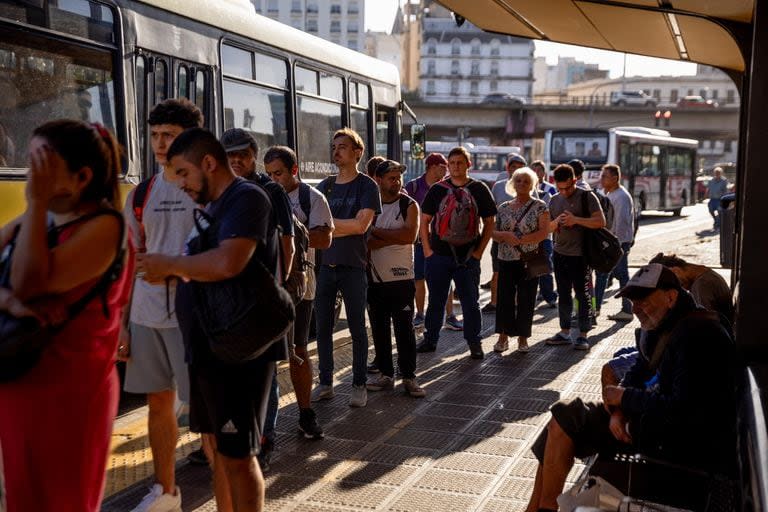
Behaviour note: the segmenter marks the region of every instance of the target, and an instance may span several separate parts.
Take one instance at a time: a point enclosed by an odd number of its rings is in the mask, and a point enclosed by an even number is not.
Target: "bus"
[[[359,132],[366,144],[366,156],[375,152],[397,160],[401,155],[401,105],[399,72],[395,66],[332,43],[257,14],[250,0],[207,1],[203,0],[70,0],[55,2],[24,2],[0,0],[0,195],[0,222],[4,223],[23,211],[27,145],[34,127],[60,117],[101,123],[114,132],[124,148],[124,188],[152,174],[156,168],[148,141],[147,115],[153,105],[169,97],[186,97],[204,112],[206,127],[218,135],[228,128],[244,128],[256,138],[261,152],[274,143],[290,146],[298,153],[302,178],[312,182],[335,172],[329,143],[334,130],[347,126]]]
[[[622,183],[634,198],[637,211],[651,210],[670,211],[678,217],[684,206],[695,204],[696,156],[698,140],[672,137],[666,130],[638,127],[618,127],[606,129],[583,129],[549,130],[545,133],[544,150],[545,161],[550,172],[557,165],[578,158],[584,162],[586,169],[584,178],[591,186],[599,188],[600,167],[608,162],[620,165],[622,172]]]
[[[461,145],[469,151],[472,161],[472,165],[469,172],[470,176],[491,186],[498,180],[506,178],[506,163],[509,153],[518,153],[521,149],[517,146],[506,146],[478,145],[467,142]],[[405,180],[413,179],[424,173],[424,160],[414,160],[410,158],[410,141],[405,140],[403,144],[403,162],[407,168]],[[447,156],[450,150],[458,145],[456,142],[448,142],[426,141],[425,155],[436,152]]]

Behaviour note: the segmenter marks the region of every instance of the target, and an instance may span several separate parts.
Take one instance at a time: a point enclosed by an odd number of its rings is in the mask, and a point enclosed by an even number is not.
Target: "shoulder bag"
[[[520,254],[520,259],[524,267],[525,276],[527,280],[535,279],[541,276],[552,272],[550,261],[542,247],[542,243],[540,241],[534,251],[523,251],[520,245],[516,248]],[[517,220],[515,229],[521,237],[522,233],[519,229],[519,223],[526,215],[535,202],[532,199]]]
[[[598,272],[605,273],[611,272],[623,255],[620,242],[616,236],[604,227],[597,229],[583,228],[583,255],[588,266]],[[584,191],[582,194],[582,207],[585,217],[590,217],[587,194],[594,194],[590,191]]]

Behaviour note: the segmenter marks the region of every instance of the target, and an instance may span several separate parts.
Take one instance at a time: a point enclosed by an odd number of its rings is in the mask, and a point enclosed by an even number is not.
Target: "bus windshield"
[[[586,133],[560,133],[552,136],[550,162],[553,164],[566,163],[573,159],[579,159],[590,165],[598,165],[606,163],[608,148],[608,136],[607,132],[592,134]]]

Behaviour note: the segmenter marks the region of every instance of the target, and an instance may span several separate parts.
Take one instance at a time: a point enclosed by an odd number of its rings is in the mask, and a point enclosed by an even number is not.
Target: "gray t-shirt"
[[[145,244],[146,252],[168,255],[180,255],[184,253],[187,240],[194,226],[193,211],[196,207],[194,201],[176,185],[166,180],[164,172],[160,171],[147,195],[142,215],[145,235]],[[131,322],[151,328],[171,328],[178,327],[175,311],[175,280],[171,279],[168,287],[164,284],[156,285],[150,284],[140,278],[135,281],[130,317]],[[133,211],[133,196],[135,191],[131,191],[125,201],[124,214],[136,247],[141,247],[139,226]]]
[[[308,230],[319,227],[327,226],[333,229],[333,221],[327,201],[322,193],[309,185],[310,209],[309,219],[301,208],[299,189],[303,184],[291,191],[288,195],[292,210],[297,219],[303,223]],[[316,288],[316,279],[315,272],[311,270],[307,272],[307,290],[304,296],[304,300],[309,300],[314,299]],[[315,249],[309,248],[307,252],[307,259],[311,262],[315,262]]]
[[[733,304],[730,289],[724,278],[712,269],[708,269],[695,280],[691,285],[690,291],[696,302],[703,307],[711,311],[715,311],[722,314],[731,322],[733,322]]]
[[[569,211],[578,217],[590,217],[592,213],[601,210],[600,204],[594,194],[577,187],[571,196],[566,198],[563,194],[559,193],[552,197],[550,204],[550,213],[553,220],[563,213]],[[583,256],[583,234],[585,227],[578,225],[570,227],[559,226],[554,234],[554,251],[562,255],[569,256]],[[584,211],[582,195],[587,194],[587,211]]]
[[[329,188],[330,182],[328,177],[317,185],[318,190],[326,196],[332,215],[334,219],[354,219],[361,209],[372,209],[376,215],[381,213],[381,201],[378,187],[374,181],[366,175],[360,173],[350,182],[341,184],[334,182]],[[367,266],[367,253],[366,234],[334,237],[331,245],[328,249],[321,251],[322,265],[340,265],[363,268]]]
[[[712,199],[719,199],[727,193],[727,187],[728,183],[727,179],[721,177],[720,179],[711,179],[708,184],[709,197]]]
[[[506,187],[508,180],[498,180],[493,186],[491,191],[495,202],[498,207],[503,203],[515,199],[506,192]]]
[[[606,195],[610,201],[613,208],[613,224],[611,230],[621,243],[631,243],[634,237],[634,214],[633,201],[631,196],[623,186],[619,185],[619,187]]]

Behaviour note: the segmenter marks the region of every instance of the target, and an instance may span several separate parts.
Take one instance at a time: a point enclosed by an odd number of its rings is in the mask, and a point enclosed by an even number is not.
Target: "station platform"
[[[342,330],[335,334],[336,398],[314,405],[327,438],[316,442],[297,435],[298,412],[286,364],[279,371],[281,393],[277,447],[266,480],[266,511],[310,511],[315,512],[379,510],[409,512],[446,511],[524,511],[533,484],[537,463],[529,448],[549,418],[548,408],[557,400],[577,397],[600,400],[600,367],[619,348],[634,344],[634,331],[639,322],[615,323],[606,318],[620,308],[616,284],[607,294],[597,326],[590,332],[591,351],[577,351],[568,346],[546,346],[542,340],[558,332],[557,310],[541,303],[535,311],[533,333],[528,354],[516,351],[516,340],[510,340],[510,350],[502,355],[494,353],[494,314],[483,314],[483,360],[471,360],[461,333],[443,330],[436,353],[417,355],[417,379],[427,392],[427,398],[417,399],[404,395],[398,379],[394,391],[370,392],[367,408],[353,409],[347,405],[351,384],[351,344],[348,331]],[[146,429],[146,407],[141,407],[119,418],[115,425],[103,512],[130,511],[149,490],[152,468]],[[190,465],[184,457],[199,446],[199,437],[183,429],[177,452],[177,480],[182,492],[184,511],[216,511],[208,467]],[[569,484],[575,482],[585,467],[578,463],[568,477]],[[481,305],[488,300],[487,291],[481,298]]]

